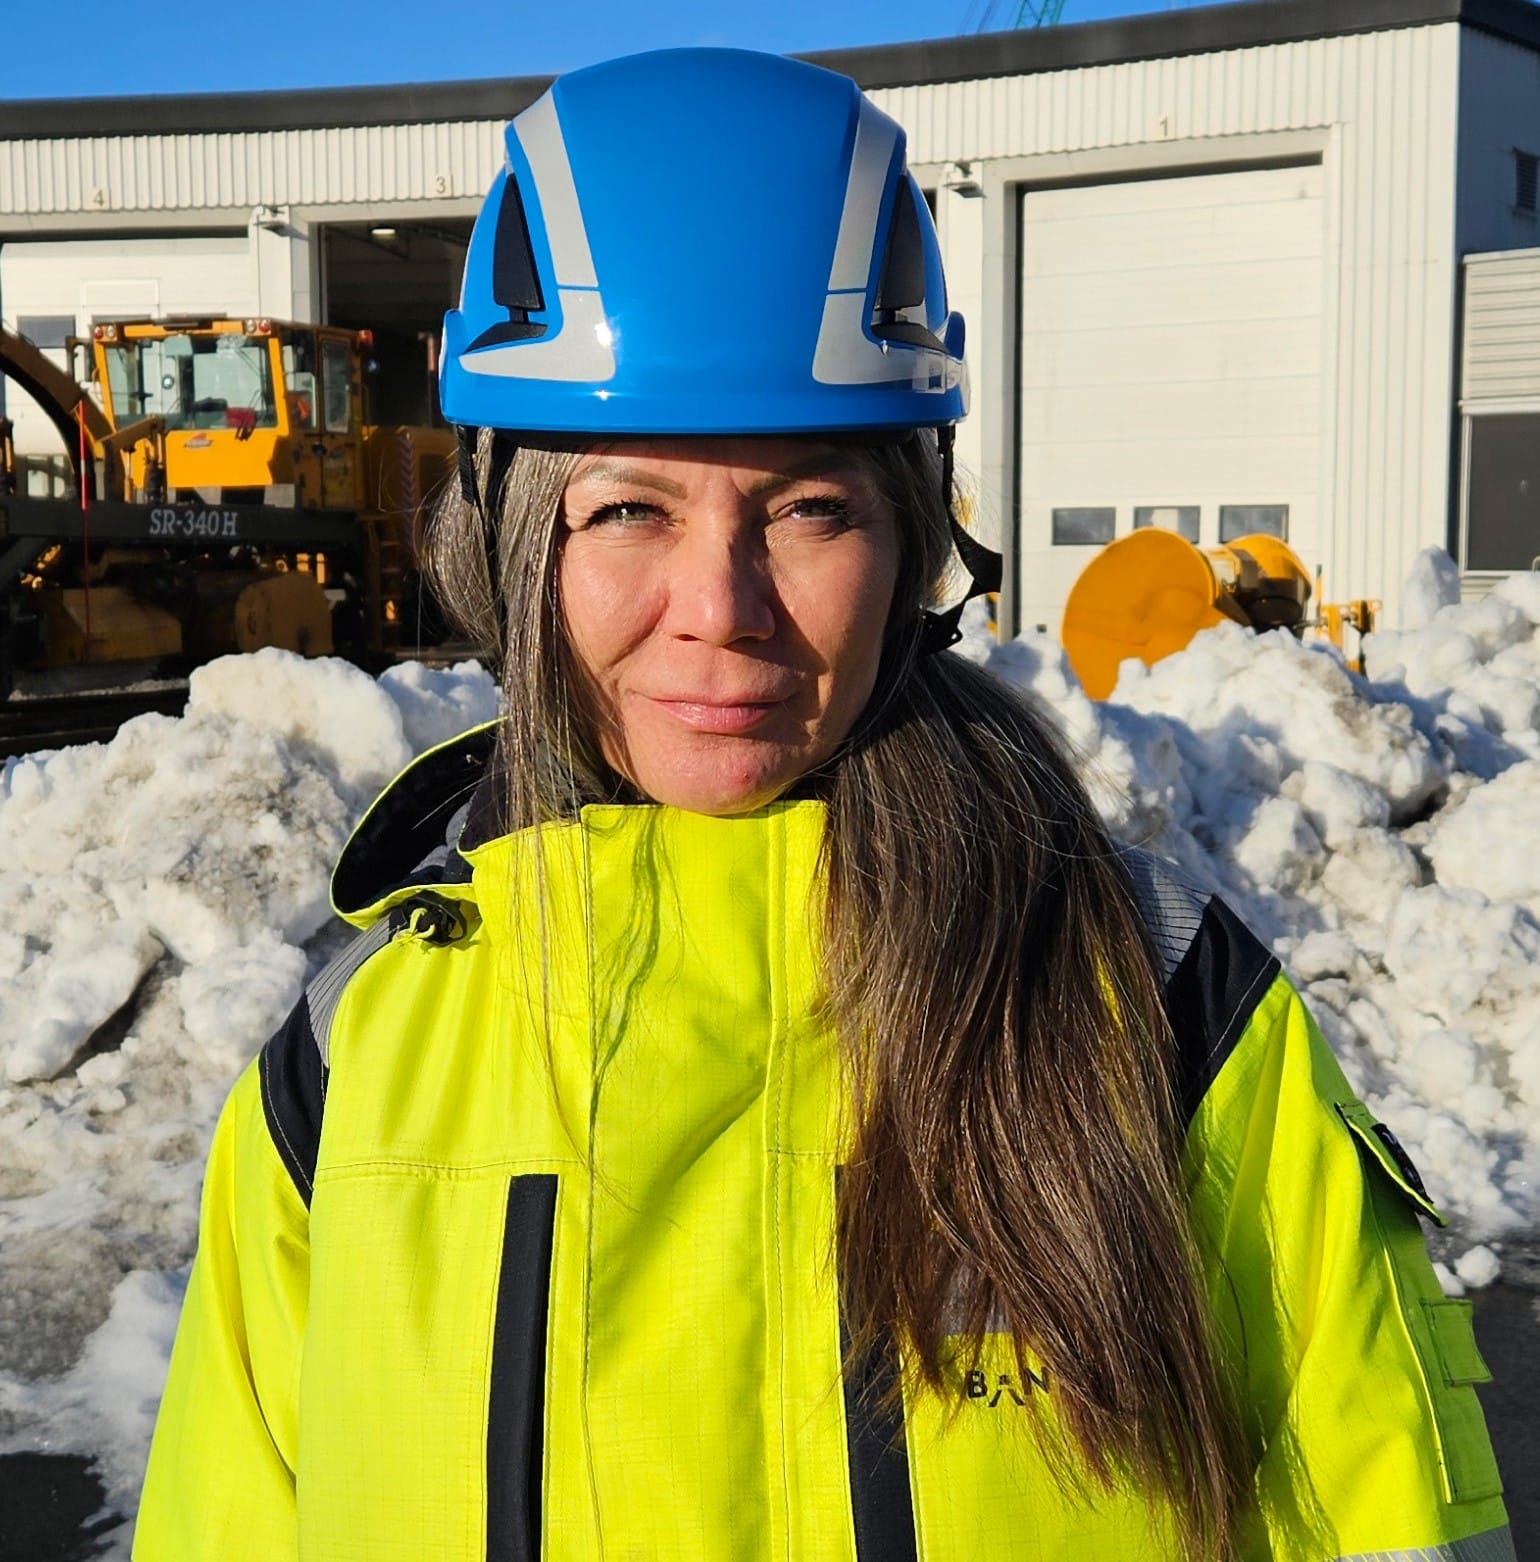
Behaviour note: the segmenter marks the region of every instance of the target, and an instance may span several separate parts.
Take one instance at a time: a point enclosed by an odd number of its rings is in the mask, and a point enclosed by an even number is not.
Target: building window
[[[1515,194],[1514,205],[1516,211],[1532,215],[1537,214],[1537,202],[1540,198],[1540,155],[1515,149]]]
[[[1134,509],[1134,529],[1156,528],[1175,532],[1194,545],[1199,543],[1200,515],[1200,506],[1141,506]]]
[[[1055,508],[1052,512],[1052,541],[1054,545],[1100,545],[1113,541],[1116,524],[1116,512],[1114,507],[1082,507],[1078,508]]]
[[[17,333],[41,349],[65,349],[69,337],[76,334],[76,318],[72,316],[19,316],[17,320]]]
[[[1224,505],[1219,508],[1219,542],[1228,543],[1248,535],[1263,534],[1287,540],[1289,509],[1288,505]]]
[[[1513,414],[1472,416],[1471,421],[1467,532],[1465,567],[1473,571],[1528,571],[1540,553],[1540,414],[1539,410]]]

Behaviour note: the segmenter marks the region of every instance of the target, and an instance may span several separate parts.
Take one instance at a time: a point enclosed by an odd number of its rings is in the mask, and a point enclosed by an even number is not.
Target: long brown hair
[[[956,655],[920,655],[918,624],[946,571],[951,549],[935,437],[924,433],[868,454],[899,523],[901,567],[876,691],[838,756],[808,782],[827,800],[825,987],[846,1055],[853,1116],[851,1147],[839,1189],[837,1238],[843,1303],[856,1355],[898,1338],[913,1376],[941,1394],[961,1336],[964,1361],[993,1333],[1008,1336],[1023,1367],[1035,1359],[1049,1367],[1058,1416],[1084,1469],[1054,1463],[1060,1479],[1131,1480],[1168,1508],[1187,1556],[1228,1558],[1250,1494],[1250,1461],[1202,1290],[1179,1168],[1181,1136],[1159,970],[1117,854],[1049,721],[1028,702]],[[567,816],[618,789],[577,702],[557,591],[561,496],[579,455],[573,450],[520,448],[483,433],[477,464],[496,532],[490,552],[478,512],[456,495],[445,502],[431,534],[427,564],[438,595],[459,628],[500,653],[507,714],[501,750],[511,828]]]

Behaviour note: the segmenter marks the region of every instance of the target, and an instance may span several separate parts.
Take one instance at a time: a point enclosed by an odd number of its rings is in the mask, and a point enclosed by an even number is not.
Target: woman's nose
[[[773,637],[777,627],[775,586],[752,527],[730,520],[686,525],[684,539],[674,548],[669,563],[670,628],[676,637],[725,646],[742,640],[763,641]]]

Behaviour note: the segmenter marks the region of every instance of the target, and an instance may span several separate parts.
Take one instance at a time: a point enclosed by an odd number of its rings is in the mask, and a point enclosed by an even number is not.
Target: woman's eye
[[[781,515],[789,519],[805,520],[830,526],[842,526],[848,523],[851,513],[851,506],[848,499],[840,495],[829,494],[804,496],[793,501],[782,510]]]
[[[630,501],[619,501],[601,506],[589,514],[582,529],[601,527],[624,529],[655,522],[661,519],[661,511],[652,504]]]

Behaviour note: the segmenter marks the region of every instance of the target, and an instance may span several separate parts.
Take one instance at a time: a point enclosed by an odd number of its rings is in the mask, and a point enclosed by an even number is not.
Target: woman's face
[[[654,801],[713,815],[739,814],[764,805],[832,754],[864,708],[875,682],[898,565],[895,519],[857,452],[806,438],[684,438],[617,442],[583,458],[564,491],[559,582],[567,635],[596,711],[605,759]]]

